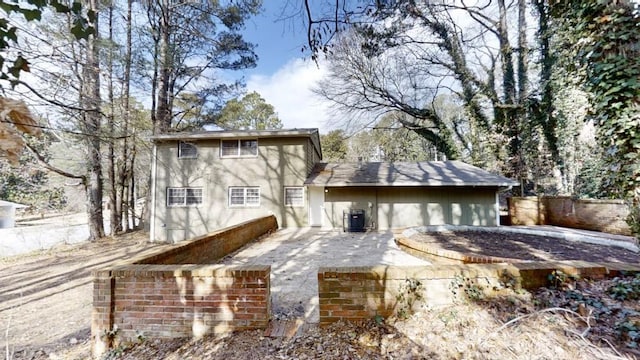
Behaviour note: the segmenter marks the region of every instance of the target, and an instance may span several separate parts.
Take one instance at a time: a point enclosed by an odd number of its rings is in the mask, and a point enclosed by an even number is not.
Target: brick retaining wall
[[[387,317],[400,311],[407,311],[407,299],[412,297],[410,289],[419,283],[419,291],[422,298],[420,303],[432,306],[451,304],[462,296],[469,295],[469,291],[491,295],[495,290],[509,286],[519,288],[532,289],[548,285],[548,275],[557,270],[569,275],[593,278],[618,275],[620,271],[640,271],[640,265],[620,264],[600,264],[577,261],[569,262],[534,262],[515,264],[481,264],[410,267],[379,266],[367,267],[335,267],[319,268],[318,277],[320,324],[325,325],[338,321],[356,321],[372,319],[377,316]]]
[[[139,256],[132,264],[210,264],[245,245],[249,242],[259,237],[276,231],[278,227],[275,216],[267,216],[222,229],[214,232],[172,245],[169,249],[166,248],[161,251],[156,251],[146,255]]]
[[[94,295],[92,319],[92,350],[95,357],[99,357],[112,347],[120,343],[135,342],[139,337],[152,338],[200,337],[204,335],[245,329],[266,328],[270,317],[270,266],[237,266],[207,265],[261,236],[277,229],[276,217],[270,216],[241,224],[140,256],[136,260],[107,269],[94,271]]]
[[[627,205],[621,200],[574,199],[570,197],[512,197],[508,199],[510,221],[512,225],[551,225],[604,232],[622,235],[632,235],[626,220],[629,211]]]

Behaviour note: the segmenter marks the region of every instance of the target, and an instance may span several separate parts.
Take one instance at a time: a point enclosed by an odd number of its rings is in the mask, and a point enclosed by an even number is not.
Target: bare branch
[[[62,176],[69,178],[78,179],[82,180],[82,184],[86,184],[86,176],[82,175],[78,175],[67,172],[52,165],[47,162],[44,156],[39,153],[36,148],[32,146],[27,142],[25,140],[25,145],[28,150],[33,154],[41,165],[47,169]]]

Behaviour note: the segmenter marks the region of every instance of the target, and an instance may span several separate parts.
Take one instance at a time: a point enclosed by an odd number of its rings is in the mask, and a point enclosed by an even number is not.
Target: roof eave
[[[226,131],[214,131],[194,133],[185,133],[163,134],[152,136],[150,139],[155,142],[182,140],[206,140],[230,138],[253,137],[261,138],[278,137],[309,137],[318,133],[318,129],[307,129],[274,130],[248,130]]]
[[[509,187],[518,185],[520,183],[513,183],[509,182],[501,183],[476,183],[454,182],[442,182],[420,183],[369,183],[335,182],[327,182],[323,183],[311,182],[305,182],[306,186],[340,187],[387,187],[391,186],[396,187],[494,187],[498,188],[503,187]]]

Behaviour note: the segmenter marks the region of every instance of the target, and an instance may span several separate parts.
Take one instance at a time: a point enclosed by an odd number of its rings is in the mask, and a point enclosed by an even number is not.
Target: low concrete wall
[[[277,231],[278,225],[275,216],[267,216],[229,227],[185,241],[176,244],[167,249],[165,249],[141,256],[131,264],[210,264],[245,245],[249,242],[263,235]]]
[[[512,225],[551,225],[597,231],[623,235],[632,235],[626,221],[629,211],[628,206],[621,200],[609,200],[575,199],[568,197],[512,197],[508,199],[510,221]]]
[[[95,357],[99,357],[114,345],[123,342],[134,342],[140,337],[153,338],[200,337],[207,334],[266,327],[270,317],[270,266],[239,266],[207,265],[261,236],[277,229],[275,217],[271,216],[239,224],[204,236],[143,255],[128,263],[93,272],[94,284],[92,323],[92,350]]]
[[[513,264],[489,264],[451,265],[420,267],[399,267],[389,266],[320,268],[318,274],[320,324],[325,325],[338,321],[358,321],[367,320],[378,316],[387,317],[395,313],[412,311],[408,307],[409,301],[417,299],[416,294],[422,299],[418,303],[434,306],[451,304],[463,297],[481,294],[487,296],[494,294],[497,289],[508,287],[533,289],[550,284],[547,276],[558,269],[565,274],[597,279],[609,276],[616,276],[622,271],[640,271],[640,265],[620,264],[600,264],[577,261],[569,262],[536,262]]]

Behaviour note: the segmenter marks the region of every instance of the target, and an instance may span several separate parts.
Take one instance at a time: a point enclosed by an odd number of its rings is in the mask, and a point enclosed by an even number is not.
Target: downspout
[[[155,141],[153,145],[152,155],[151,178],[151,187],[150,191],[151,197],[150,221],[150,241],[156,241],[156,197],[157,175],[157,146]]]

